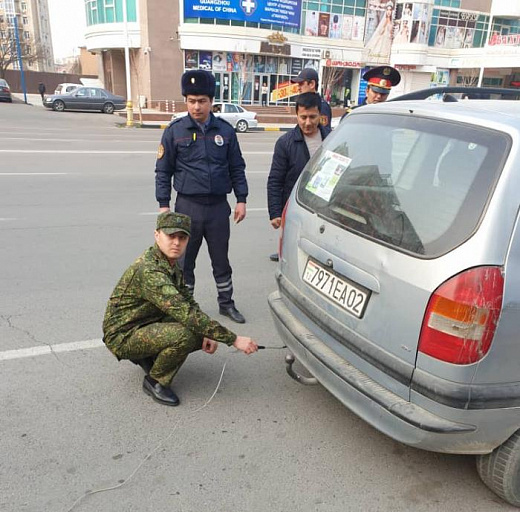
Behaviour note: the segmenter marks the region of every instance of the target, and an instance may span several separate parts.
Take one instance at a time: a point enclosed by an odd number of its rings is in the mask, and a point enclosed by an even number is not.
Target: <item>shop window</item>
[[[193,18],[189,17],[184,19],[184,22],[187,23],[197,24],[198,22],[198,18]]]
[[[366,14],[366,10],[363,8],[356,8],[355,11],[355,15],[358,16],[363,16],[363,18]]]
[[[241,21],[231,20],[231,26],[235,26],[242,27],[245,25],[245,22]]]
[[[259,26],[259,28],[263,29],[267,29],[269,30],[271,29],[271,25],[270,24],[260,23]]]
[[[215,21],[217,25],[224,25],[229,26],[230,24],[230,20],[224,19],[216,19]]]
[[[343,12],[343,14],[349,15],[353,15],[355,10],[354,9],[353,7],[344,7]]]
[[[307,7],[307,9],[313,11],[317,11],[319,7],[319,4],[316,2],[308,2]]]
[[[258,28],[258,23],[256,22],[246,22],[246,27],[253,28]]]
[[[342,7],[333,5],[331,11],[332,13],[336,13],[341,14],[343,13],[343,9]]]
[[[204,24],[213,25],[215,24],[215,19],[211,18],[200,18],[200,24]]]
[[[330,5],[321,4],[320,7],[320,12],[330,12]]]

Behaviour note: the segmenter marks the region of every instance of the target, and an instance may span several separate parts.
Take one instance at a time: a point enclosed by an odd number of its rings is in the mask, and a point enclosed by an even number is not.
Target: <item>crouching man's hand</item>
[[[251,338],[242,336],[238,336],[233,344],[234,347],[246,354],[252,354],[258,350],[258,346]]]
[[[202,345],[202,349],[205,353],[211,354],[215,353],[218,347],[218,343],[217,342],[213,340],[208,338],[204,338],[203,341]]]

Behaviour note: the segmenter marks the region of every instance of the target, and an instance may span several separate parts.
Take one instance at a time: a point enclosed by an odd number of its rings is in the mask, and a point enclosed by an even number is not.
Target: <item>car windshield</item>
[[[469,237],[477,226],[494,183],[501,169],[510,145],[509,137],[505,134],[471,125],[400,115],[365,114],[348,118],[325,142],[306,167],[298,186],[297,199],[305,207],[340,226],[401,250],[428,257],[434,257],[446,253]]]

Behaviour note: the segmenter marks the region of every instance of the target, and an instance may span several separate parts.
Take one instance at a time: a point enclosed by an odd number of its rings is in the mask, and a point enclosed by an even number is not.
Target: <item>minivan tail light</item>
[[[442,284],[431,296],[424,317],[419,342],[418,351],[440,360],[455,364],[471,364],[483,358],[489,351],[500,315],[502,304],[504,280],[501,268],[488,266],[474,268],[458,274]]]
[[[285,221],[286,217],[286,212],[289,204],[289,200],[287,200],[282,213],[280,229],[279,247],[278,252],[280,261],[282,258],[283,236],[284,234]]]

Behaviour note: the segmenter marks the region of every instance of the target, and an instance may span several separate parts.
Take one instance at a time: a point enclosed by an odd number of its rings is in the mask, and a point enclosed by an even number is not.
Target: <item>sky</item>
[[[78,54],[77,47],[84,45],[84,34],[86,27],[84,0],[48,0],[49,14],[51,27],[54,55],[55,59],[63,58]]]

